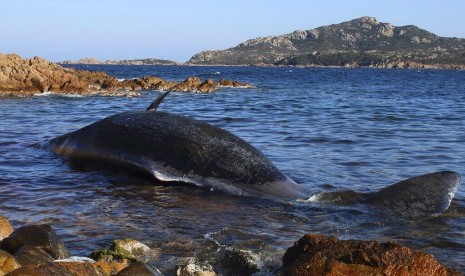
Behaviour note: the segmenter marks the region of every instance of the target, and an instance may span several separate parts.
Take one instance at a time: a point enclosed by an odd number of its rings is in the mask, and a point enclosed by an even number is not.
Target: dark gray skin
[[[152,103],[147,111],[124,112],[111,116],[85,127],[53,139],[48,144],[55,154],[63,156],[73,162],[84,164],[97,161],[106,164],[111,168],[123,166],[145,172],[162,181],[185,182],[213,189],[221,190],[235,194],[255,195],[289,199],[309,199],[309,192],[279,171],[258,149],[236,136],[222,129],[188,117],[154,110],[167,94],[165,93]],[[350,191],[323,193],[312,196],[310,200],[324,201],[359,202],[372,204],[394,213],[410,217],[440,214],[448,208],[461,182],[459,173],[445,171],[423,175],[399,182],[372,194],[360,194]]]

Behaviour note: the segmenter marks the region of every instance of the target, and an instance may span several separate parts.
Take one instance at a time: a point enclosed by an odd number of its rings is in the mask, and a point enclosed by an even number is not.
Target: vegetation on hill
[[[383,23],[372,17],[363,17],[350,21],[303,31],[296,31],[289,34],[252,39],[226,50],[200,52],[192,57],[188,64],[203,65],[253,65],[257,64],[274,65],[321,66],[373,67],[421,67],[444,68],[465,68],[465,39],[441,37],[412,25],[398,27],[387,23]]]

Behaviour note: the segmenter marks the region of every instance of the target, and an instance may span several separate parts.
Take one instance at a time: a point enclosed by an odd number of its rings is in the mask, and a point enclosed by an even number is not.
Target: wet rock
[[[13,255],[20,251],[22,247],[27,245],[29,246],[41,248],[55,259],[61,259],[69,257],[68,250],[55,232],[50,225],[29,225],[21,227],[16,230],[8,237],[3,240],[1,244],[2,248]]]
[[[312,235],[310,234],[303,237],[295,243],[293,247],[289,248],[283,257],[283,275],[394,275],[461,275],[459,273],[444,267],[437,262],[432,255],[414,250],[391,242],[385,243],[381,243],[374,241],[340,240],[336,238],[322,235]]]
[[[5,251],[1,250],[0,251],[0,276],[2,276],[10,272],[15,270],[21,266],[18,262],[12,255]]]
[[[0,216],[0,241],[9,236],[14,230],[8,219],[6,217]]]
[[[163,276],[163,274],[159,271],[157,269],[153,269],[146,264],[142,262],[135,262],[130,265],[118,273],[117,276],[132,276],[136,275],[141,276]]]
[[[170,90],[174,91],[187,92],[194,92],[198,91],[198,87],[201,83],[201,82],[200,78],[196,77],[189,77],[182,82],[180,82],[171,88]]]
[[[220,81],[220,86],[225,87],[243,88],[254,88],[254,86],[250,84],[246,83],[244,83],[237,81],[222,79]]]
[[[177,268],[176,273],[177,276],[215,276],[216,274],[213,269],[211,265],[205,264],[200,264],[198,260],[195,258],[190,258],[190,259],[186,261],[187,262]]]
[[[226,249],[222,262],[224,267],[228,271],[233,274],[244,275],[250,275],[260,270],[260,258],[255,254],[249,251],[240,249]]]
[[[54,259],[51,255],[46,252],[41,248],[29,245],[25,245],[20,249],[19,250],[15,255],[16,260],[23,266],[32,265],[39,265],[54,261]]]
[[[212,79],[208,79],[202,83],[198,86],[198,91],[202,93],[208,93],[212,92],[216,90],[218,86],[218,83]]]
[[[80,276],[84,275],[89,276],[106,276],[115,275],[125,267],[111,265],[106,263],[98,262],[91,263],[89,262],[74,262],[54,261],[56,262],[51,262],[37,266],[38,265],[30,265],[24,266],[9,273],[8,276]]]
[[[154,257],[158,255],[158,252],[149,248],[149,247],[142,243],[136,240],[132,239],[118,239],[113,241],[113,242],[109,249],[97,250],[93,251],[89,257],[97,261],[102,261],[110,263],[115,262],[129,263],[147,260],[148,257]]]

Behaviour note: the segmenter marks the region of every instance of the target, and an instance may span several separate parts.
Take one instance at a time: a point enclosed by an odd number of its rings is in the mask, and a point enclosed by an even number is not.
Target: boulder
[[[222,262],[225,269],[229,272],[233,274],[242,275],[250,275],[260,270],[260,260],[259,256],[251,252],[246,250],[239,249],[233,248],[235,249],[226,249]]]
[[[29,246],[41,248],[43,250],[55,259],[61,259],[69,257],[69,254],[67,249],[51,226],[47,225],[29,225],[21,227],[16,230],[8,237],[2,241],[1,245],[4,250],[14,255],[20,251],[23,246]]]
[[[0,251],[0,276],[2,276],[10,272],[15,270],[21,266],[18,262],[12,255],[5,251],[1,250]]]
[[[119,262],[128,264],[132,262],[144,261],[148,260],[148,257],[157,257],[159,253],[155,250],[151,250],[148,246],[136,240],[126,238],[128,239],[118,239],[114,240],[109,249],[97,250],[93,251],[89,257],[97,261],[101,261],[110,263],[113,262]]]
[[[9,236],[13,231],[14,230],[8,219],[6,217],[0,216],[0,241]]]
[[[55,261],[40,265],[30,265],[24,266],[9,273],[8,276],[80,276],[84,275],[89,276],[106,276],[115,275],[125,267],[117,266],[105,263],[99,262],[89,263],[91,262],[64,262],[60,261],[60,262]]]
[[[153,269],[146,264],[142,262],[135,262],[130,265],[118,273],[117,276],[135,276],[133,275],[142,276],[163,276],[163,274],[159,271],[157,269]]]
[[[334,237],[309,234],[304,236],[295,243],[293,247],[289,248],[283,257],[282,275],[387,275],[462,275],[455,271],[444,267],[436,261],[432,255],[425,253],[413,250],[409,248],[392,242],[382,243],[375,241],[341,240]]]
[[[49,254],[39,247],[28,245],[26,245],[19,249],[19,250],[15,255],[16,260],[23,266],[32,265],[39,265],[54,261],[54,258]]]

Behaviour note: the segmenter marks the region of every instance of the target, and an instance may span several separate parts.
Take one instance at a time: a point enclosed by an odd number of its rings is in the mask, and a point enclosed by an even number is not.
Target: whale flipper
[[[152,102],[146,110],[147,111],[155,111],[156,109],[163,100],[170,92],[169,90],[161,95],[156,99]]]
[[[373,204],[390,212],[401,215],[403,217],[421,217],[441,214],[448,209],[455,194],[461,182],[461,177],[458,173],[450,171],[443,171],[423,175],[408,179],[394,184],[383,189],[376,193],[369,195],[365,201],[367,203]]]

